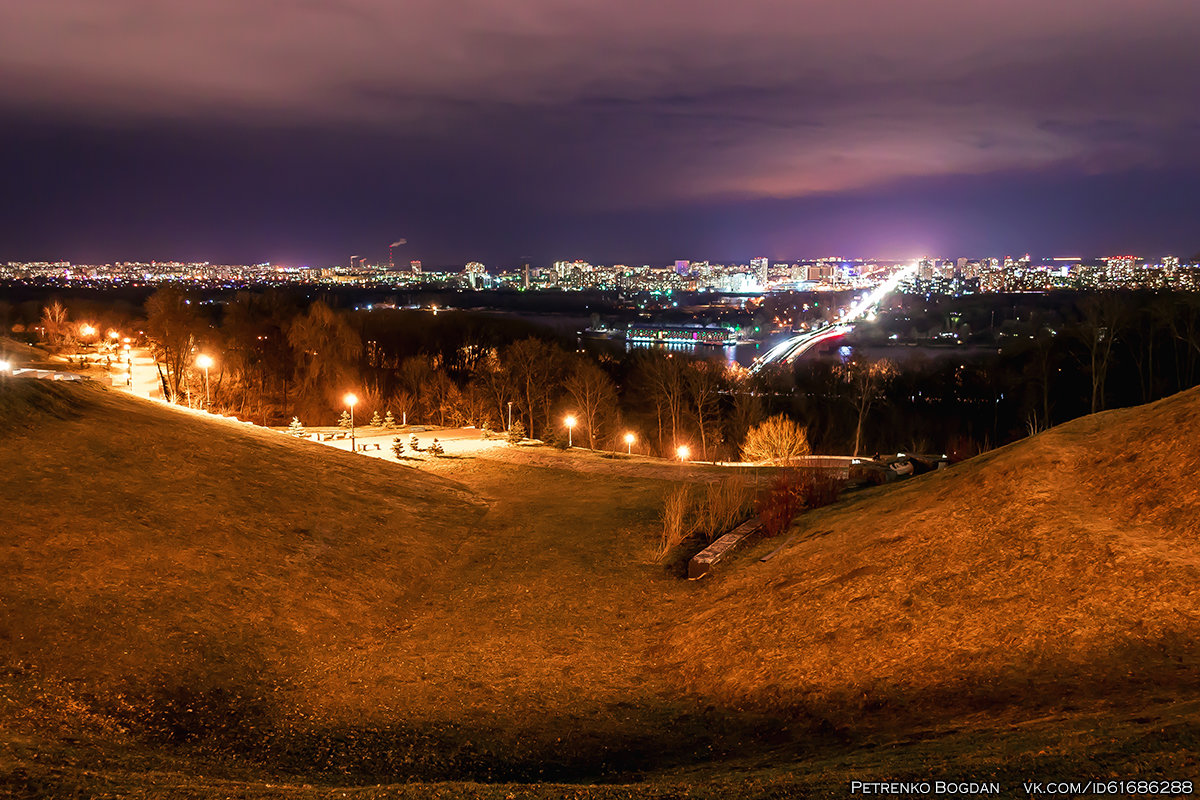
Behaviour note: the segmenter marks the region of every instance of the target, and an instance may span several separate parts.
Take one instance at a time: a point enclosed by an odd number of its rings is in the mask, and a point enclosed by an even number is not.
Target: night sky
[[[345,263],[351,253],[384,260],[391,240],[408,238],[396,256],[435,265],[480,260],[489,266],[560,258],[653,263],[679,258],[745,261],[751,257],[1073,254],[1137,253],[1190,255],[1200,250],[1200,2],[1190,0],[505,0],[13,0],[0,6],[0,258],[88,261],[179,258],[238,262]]]

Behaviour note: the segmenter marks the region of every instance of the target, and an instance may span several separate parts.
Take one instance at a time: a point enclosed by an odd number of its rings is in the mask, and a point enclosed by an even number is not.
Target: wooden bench
[[[699,579],[710,573],[714,566],[731,554],[736,549],[751,542],[755,536],[760,533],[762,526],[758,517],[754,517],[718,539],[691,559],[688,565],[688,576],[689,580]]]

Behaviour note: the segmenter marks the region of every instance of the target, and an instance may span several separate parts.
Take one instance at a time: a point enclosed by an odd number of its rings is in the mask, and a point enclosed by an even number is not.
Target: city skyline
[[[187,259],[329,263],[402,237],[429,263],[550,261],[564,253],[585,253],[600,261],[672,260],[693,251],[721,260],[804,252],[915,254],[919,252],[1170,252],[1186,256],[1200,250],[1197,148],[1200,9],[1185,0],[1041,4],[1026,0],[990,8],[933,0],[912,4],[678,4],[470,3],[452,12],[437,3],[388,4],[374,0],[313,4],[207,2],[148,7],[130,0],[99,5],[56,0],[0,10],[0,108],[7,121],[0,134],[7,179],[0,193],[0,240],[5,258],[104,261],[168,253]]]

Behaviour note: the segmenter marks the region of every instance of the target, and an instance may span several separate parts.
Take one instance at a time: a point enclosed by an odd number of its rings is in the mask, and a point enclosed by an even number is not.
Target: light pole
[[[564,421],[568,431],[568,448],[573,447],[573,438],[572,440],[573,429],[577,423],[576,418],[572,415],[568,415]]]
[[[84,323],[79,327],[80,337],[81,351],[86,347],[92,337],[97,333],[97,329],[90,324]],[[80,355],[81,365],[87,365],[86,356],[81,352]]]
[[[636,440],[635,435],[631,432],[627,432],[624,437],[624,440],[627,445],[627,455],[631,455],[631,451],[632,445]]]
[[[351,451],[356,453],[355,425],[354,418],[354,407],[357,402],[357,398],[355,394],[351,393],[347,393],[344,397],[344,401],[349,408],[351,423]]]
[[[512,408],[513,404],[511,400],[507,403],[508,407],[508,421],[507,430],[512,430]]]
[[[206,402],[205,409],[207,411],[210,405],[209,377],[209,369],[214,363],[212,358],[206,354],[199,354],[196,359],[196,365],[200,367],[204,370],[204,378]]]

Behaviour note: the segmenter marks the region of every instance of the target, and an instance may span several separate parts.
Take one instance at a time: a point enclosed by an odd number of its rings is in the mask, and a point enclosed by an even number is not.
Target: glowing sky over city
[[[0,259],[186,258],[344,262],[350,252],[385,257],[388,243],[403,235],[408,256],[433,263],[582,257],[599,261],[818,255],[1002,254],[1030,249],[1094,253],[1124,251],[1195,253],[1200,245],[1200,4],[1192,0],[1006,0],[850,0],[838,3],[797,0],[504,0],[202,0],[43,0],[0,4],[0,132]]]

